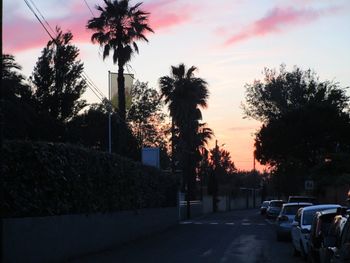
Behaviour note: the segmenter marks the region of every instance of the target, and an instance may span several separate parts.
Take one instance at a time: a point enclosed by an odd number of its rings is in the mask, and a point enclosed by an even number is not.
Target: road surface
[[[173,263],[183,262],[200,263],[204,262],[223,263],[227,262],[240,263],[298,263],[303,262],[300,258],[292,257],[292,246],[290,242],[277,242],[276,239],[273,223],[259,214],[258,210],[242,210],[225,213],[219,213],[201,217],[199,219],[183,221],[178,225],[161,233],[126,244],[114,250],[106,251],[71,261],[68,263],[100,263],[129,262],[156,263],[160,262]]]

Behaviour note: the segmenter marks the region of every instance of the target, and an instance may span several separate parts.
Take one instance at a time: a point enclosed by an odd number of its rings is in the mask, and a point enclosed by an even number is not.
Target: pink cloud
[[[3,31],[3,46],[4,52],[15,53],[22,50],[27,49],[35,48],[39,46],[45,46],[50,37],[42,29],[40,24],[28,19],[17,17],[16,22],[8,24],[9,25],[4,24]]]
[[[44,47],[50,39],[49,35],[45,32],[43,27],[38,23],[40,22],[18,17],[18,19],[16,19],[16,23],[12,23],[4,26],[3,37],[3,47],[5,52],[14,53],[23,51],[28,49]],[[65,32],[69,30],[73,33],[73,42],[86,42],[90,41],[91,32],[88,32],[85,26],[86,21],[83,19],[73,20],[75,19],[67,19],[63,20],[54,20],[48,21],[52,28],[55,29],[56,25],[60,27]],[[48,27],[47,27],[51,35],[54,36],[54,33],[51,32]]]
[[[4,51],[12,53],[20,52],[28,49],[44,47],[50,38],[44,30],[37,20],[24,17],[17,16],[13,14],[8,14],[8,20],[4,19],[3,30],[3,41]],[[140,6],[142,9],[150,13],[150,25],[157,33],[163,29],[177,26],[191,20],[191,14],[195,7],[185,3],[181,4],[178,0],[156,0]],[[52,28],[55,28],[57,24],[64,32],[70,30],[73,34],[73,43],[79,42],[86,43],[90,42],[92,31],[86,29],[86,22],[91,18],[91,14],[88,9],[84,6],[82,2],[76,2],[72,1],[69,7],[69,14],[59,19],[47,19]],[[95,15],[98,15],[98,11],[95,8],[91,7]]]
[[[333,13],[339,9],[335,8],[331,8],[323,10],[303,9],[296,9],[292,7],[287,8],[275,8],[270,11],[266,16],[262,18],[257,20],[246,28],[238,33],[234,34],[225,41],[225,45],[230,45],[251,38],[264,36],[269,34],[278,33],[285,31],[287,27],[306,24],[316,20],[323,15]]]
[[[189,4],[182,4],[175,0],[158,0],[145,4],[142,9],[150,13],[150,25],[152,29],[157,30],[165,29],[171,27],[177,26],[184,23],[189,21],[191,18],[191,14],[198,8]]]

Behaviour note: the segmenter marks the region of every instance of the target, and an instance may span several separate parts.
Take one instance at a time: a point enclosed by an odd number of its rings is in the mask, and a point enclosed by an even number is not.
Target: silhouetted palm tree
[[[171,72],[171,76],[167,76],[161,77],[159,81],[162,95],[169,108],[170,114],[172,118],[173,130],[175,125],[179,132],[179,141],[177,147],[177,151],[181,157],[180,162],[183,170],[184,178],[188,188],[187,200],[188,202],[193,197],[195,181],[195,169],[198,162],[197,154],[199,146],[206,143],[206,141],[212,133],[211,130],[204,130],[199,134],[200,128],[203,128],[199,122],[202,118],[202,116],[200,108],[206,108],[209,94],[207,84],[203,79],[194,77],[194,72],[197,68],[193,66],[187,70],[184,64],[180,64],[179,66],[172,66]],[[189,216],[189,209],[188,211],[188,218]]]
[[[134,52],[138,53],[139,51],[136,41],[141,40],[148,42],[148,40],[145,35],[146,31],[153,32],[153,30],[147,25],[149,13],[143,11],[139,9],[142,3],[131,6],[129,0],[104,0],[105,6],[103,7],[97,5],[96,7],[99,12],[100,10],[100,16],[92,18],[88,21],[87,28],[95,31],[91,38],[92,41],[100,44],[103,48],[103,59],[109,56],[110,52],[113,51],[113,62],[118,64],[118,105],[120,117],[125,120],[126,111],[125,108],[125,94],[124,71],[124,67],[127,62],[130,61],[131,57]]]

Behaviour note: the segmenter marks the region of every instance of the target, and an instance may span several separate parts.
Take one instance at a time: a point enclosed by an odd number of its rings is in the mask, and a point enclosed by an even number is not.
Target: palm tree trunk
[[[192,190],[191,186],[191,182],[189,170],[189,165],[188,158],[186,158],[185,163],[185,165],[183,171],[185,175],[185,180],[187,188],[186,197],[187,216],[187,219],[190,219],[191,217],[191,204],[190,206],[191,194]]]
[[[172,116],[171,131],[171,169],[173,174],[175,174],[175,155],[174,157],[175,151],[175,147],[174,143],[175,137],[175,124],[174,119]]]
[[[119,116],[124,123],[126,115],[125,102],[125,89],[124,70],[124,66],[120,60],[118,62],[118,108]]]
[[[119,126],[120,130],[119,135],[119,140],[118,144],[119,154],[124,154],[126,142],[126,125],[125,121],[126,117],[125,100],[125,91],[124,70],[124,65],[120,62],[122,61],[118,60],[118,110],[118,114],[121,122]]]

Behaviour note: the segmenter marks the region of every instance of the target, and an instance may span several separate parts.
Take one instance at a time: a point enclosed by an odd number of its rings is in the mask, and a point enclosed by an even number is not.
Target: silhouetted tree
[[[166,121],[166,116],[163,111],[163,107],[164,105],[157,90],[149,87],[147,83],[136,81],[131,90],[132,103],[130,108],[127,113],[127,118],[128,124],[138,142],[138,148],[149,147],[158,147],[160,150],[160,163],[162,168],[168,168],[170,164],[170,159],[168,152],[168,146],[169,126]]]
[[[194,71],[197,69],[193,66],[187,70],[184,64],[180,64],[178,67],[172,66],[171,76],[165,76],[160,78],[160,82],[161,92],[164,99],[169,108],[170,115],[173,119],[174,124],[178,129],[179,136],[178,141],[177,150],[181,155],[180,163],[183,170],[184,177],[188,190],[187,201],[193,198],[195,182],[196,168],[198,165],[197,151],[198,147],[198,135],[200,124],[199,122],[202,118],[202,116],[200,108],[205,108],[207,105],[207,101],[209,94],[207,84],[203,79],[194,77]]]
[[[21,65],[17,64],[13,55],[7,54],[2,54],[2,69],[1,92],[2,103],[1,108],[3,116],[3,121],[2,125],[3,131],[3,135],[5,139],[41,139],[44,137],[45,129],[43,129],[44,122],[40,118],[37,113],[34,106],[33,94],[30,86],[21,72]]]
[[[127,115],[127,120],[137,139],[140,147],[167,147],[166,142],[166,137],[164,124],[166,115],[162,112],[163,104],[160,99],[160,95],[156,89],[149,88],[147,83],[137,81],[133,86],[131,93],[132,103]]]
[[[124,65],[129,61],[134,52],[138,53],[139,51],[136,41],[141,40],[148,42],[148,40],[145,35],[146,32],[154,32],[148,25],[148,13],[140,9],[142,2],[132,6],[129,0],[104,0],[105,6],[96,5],[96,9],[100,12],[99,17],[95,17],[89,20],[87,24],[87,28],[95,31],[91,38],[92,41],[100,44],[103,48],[103,59],[109,56],[111,51],[113,52],[113,62],[118,64],[118,103],[120,118],[125,121],[126,116],[125,101]]]
[[[341,112],[349,109],[349,98],[346,94],[346,89],[339,87],[338,83],[327,81],[321,82],[315,72],[308,70],[304,71],[296,66],[290,73],[286,70],[284,65],[281,65],[279,72],[273,69],[264,68],[264,81],[257,80],[252,84],[246,84],[246,102],[243,104],[244,114],[248,117],[261,121],[266,124],[273,120],[278,119],[287,113],[304,107],[306,105],[326,105],[331,106]]]
[[[326,81],[321,82],[316,74],[310,70],[304,71],[296,67],[289,73],[282,64],[279,72],[265,68],[265,81],[256,81],[252,84],[246,84],[247,95],[244,110],[246,116],[262,121],[263,125],[257,133],[255,138],[256,158],[260,163],[270,165],[274,170],[274,175],[279,177],[274,181],[279,184],[279,190],[289,194],[293,191],[296,192],[302,188],[304,180],[310,176],[310,168],[325,162],[327,156],[335,152],[350,152],[350,131],[349,98],[346,94],[345,89],[340,87],[338,83]]]
[[[56,123],[58,128],[63,128],[64,124],[77,114],[81,110],[86,106],[86,102],[80,98],[86,88],[86,81],[82,78],[83,68],[83,63],[77,59],[79,55],[79,49],[70,43],[73,37],[70,32],[64,33],[60,28],[56,28],[57,35],[54,40],[49,41],[38,60],[35,67],[31,78],[34,85],[34,96],[37,102],[37,109],[40,114],[46,114],[52,118]],[[62,131],[60,131],[58,136],[62,136]]]

